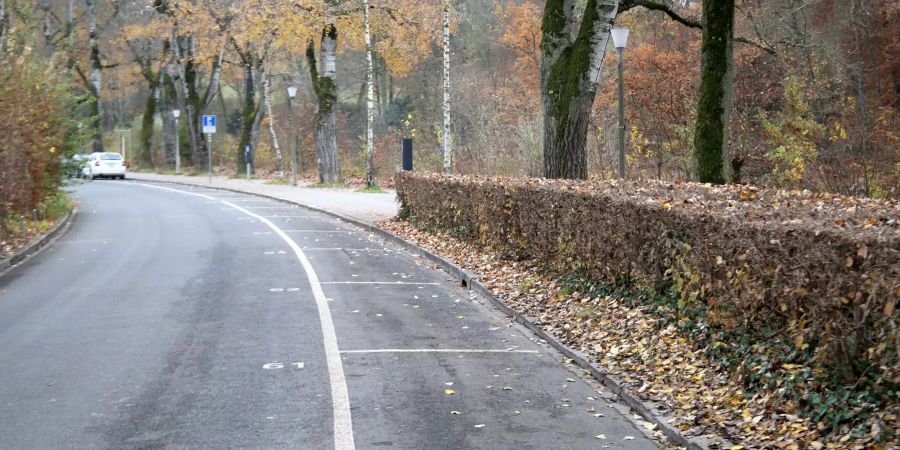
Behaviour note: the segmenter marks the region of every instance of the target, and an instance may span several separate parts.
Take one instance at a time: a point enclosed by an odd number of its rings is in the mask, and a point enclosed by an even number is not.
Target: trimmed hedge
[[[403,213],[419,224],[446,230],[459,237],[499,251],[511,257],[536,259],[554,274],[581,274],[609,284],[646,287],[676,295],[678,310],[699,312],[711,327],[727,332],[720,336],[750,336],[750,345],[787,344],[781,363],[800,360],[814,369],[825,369],[839,383],[889,394],[900,382],[897,353],[900,336],[895,309],[900,292],[900,208],[896,201],[853,198],[832,195],[686,183],[552,180],[466,177],[402,172],[397,175],[397,190]]]

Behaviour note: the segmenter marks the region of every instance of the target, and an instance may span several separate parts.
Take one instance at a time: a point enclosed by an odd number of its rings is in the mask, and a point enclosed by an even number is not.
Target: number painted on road
[[[268,363],[262,366],[264,370],[272,370],[281,369],[285,368],[285,363],[275,362],[273,363]],[[288,366],[292,366],[297,369],[303,369],[305,366],[304,362],[296,362],[288,364]]]

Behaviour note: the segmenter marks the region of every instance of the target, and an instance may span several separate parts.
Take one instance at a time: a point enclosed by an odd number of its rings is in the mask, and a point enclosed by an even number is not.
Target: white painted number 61
[[[270,363],[263,365],[263,369],[268,370],[279,369],[283,369],[286,365],[282,363],[274,362],[275,363]],[[298,369],[304,368],[304,362],[296,362],[289,365],[294,366]]]

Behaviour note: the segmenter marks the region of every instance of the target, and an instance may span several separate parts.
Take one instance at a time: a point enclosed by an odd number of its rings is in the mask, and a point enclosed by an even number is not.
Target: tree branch
[[[702,23],[693,18],[683,16],[676,12],[667,4],[649,0],[620,0],[618,12],[620,14],[631,9],[639,7],[654,11],[659,11],[664,13],[671,19],[687,27],[703,30]],[[770,46],[744,37],[735,37],[734,41],[752,46],[764,51],[772,56],[778,53]]]

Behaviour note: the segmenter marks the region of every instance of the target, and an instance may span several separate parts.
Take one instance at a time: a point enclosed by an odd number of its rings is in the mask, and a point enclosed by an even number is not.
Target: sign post
[[[251,175],[252,169],[251,170],[252,153],[251,148],[248,144],[245,148],[246,175],[248,181],[251,179]]]
[[[216,131],[216,115],[202,115],[202,131],[207,135],[208,151],[208,172],[209,184],[212,184],[212,136]]]

